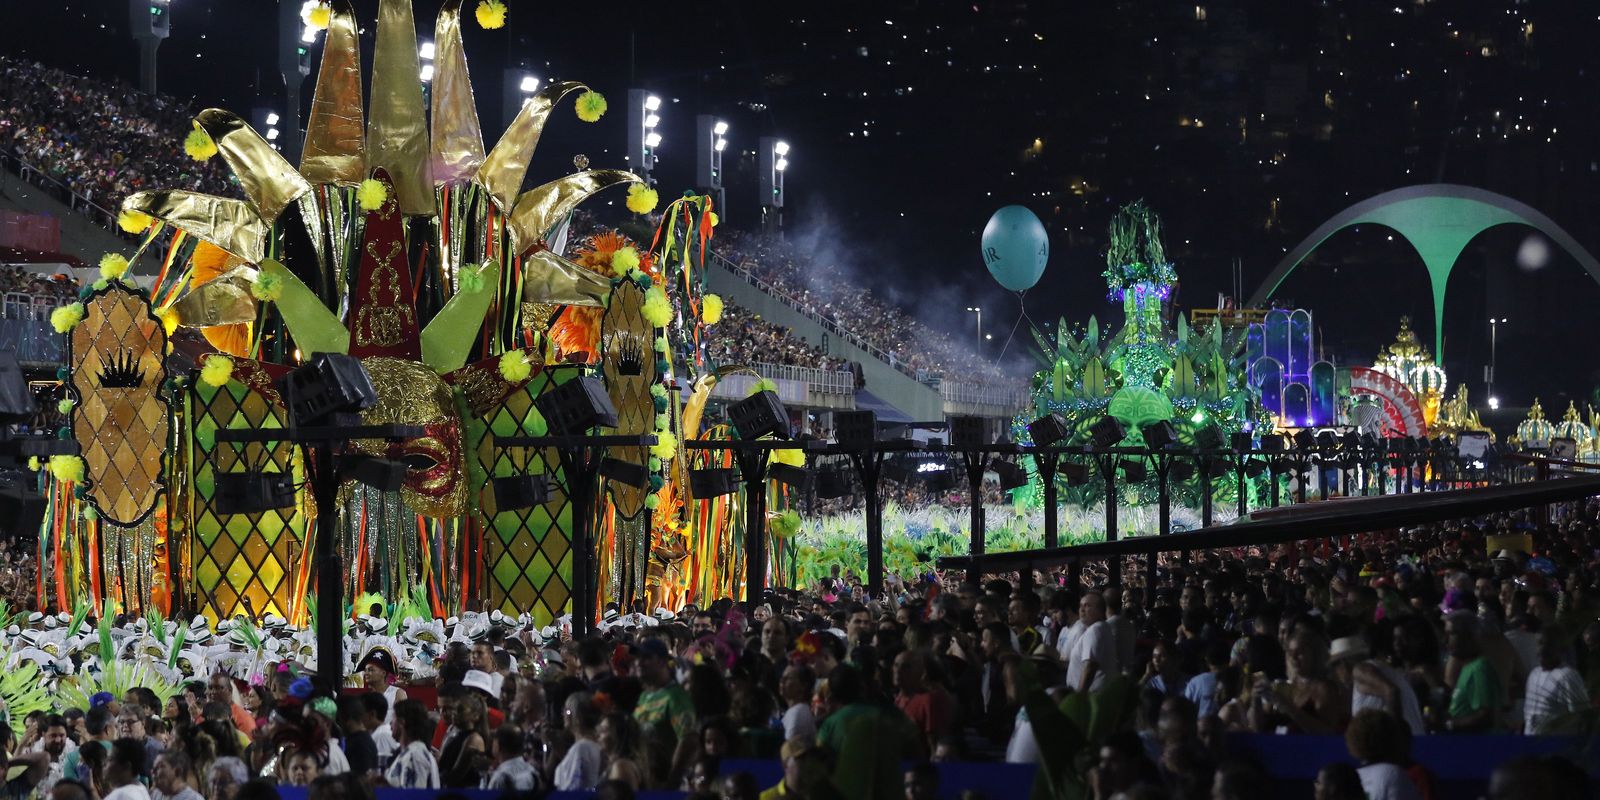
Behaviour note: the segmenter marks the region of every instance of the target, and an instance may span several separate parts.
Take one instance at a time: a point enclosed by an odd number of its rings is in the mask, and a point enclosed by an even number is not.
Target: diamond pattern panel
[[[241,614],[261,616],[271,613],[288,616],[297,577],[295,571],[302,562],[307,522],[301,502],[293,508],[243,515],[221,515],[214,510],[215,474],[258,468],[269,472],[294,471],[297,481],[304,479],[296,449],[284,443],[216,444],[216,430],[227,428],[261,429],[283,427],[283,409],[236,379],[217,389],[196,381],[189,393],[191,434],[185,438],[194,451],[189,462],[194,465],[191,551],[195,592],[202,602],[202,612],[215,620]]]
[[[72,414],[72,430],[86,463],[90,497],[102,519],[114,525],[131,526],[143,520],[153,510],[164,483],[165,454],[171,422],[168,405],[159,392],[166,378],[163,360],[167,339],[161,322],[152,315],[145,296],[114,283],[86,300],[84,318],[70,335],[72,388],[78,400]]]
[[[486,525],[485,552],[488,580],[488,609],[498,609],[507,614],[530,613],[542,627],[566,612],[570,597],[571,512],[555,451],[520,448],[495,449],[490,432],[500,436],[545,434],[548,430],[533,404],[535,397],[576,375],[574,369],[537,373],[530,382],[483,418],[473,419],[468,427],[480,474],[492,477],[527,473],[550,474],[553,485],[550,503],[529,509],[502,512],[496,508],[491,483],[484,481],[474,489],[480,492],[481,524]]]

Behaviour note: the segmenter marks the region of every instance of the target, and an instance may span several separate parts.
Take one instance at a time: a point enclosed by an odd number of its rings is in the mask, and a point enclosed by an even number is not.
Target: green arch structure
[[[1286,255],[1249,300],[1248,306],[1261,307],[1300,263],[1327,239],[1344,228],[1362,224],[1382,225],[1395,231],[1415,249],[1428,270],[1433,297],[1437,362],[1443,362],[1442,320],[1448,276],[1468,243],[1486,229],[1503,224],[1523,224],[1541,232],[1574,257],[1595,280],[1600,283],[1600,261],[1551,219],[1526,204],[1486,190],[1454,184],[1426,184],[1388,191],[1357,203],[1334,215]]]

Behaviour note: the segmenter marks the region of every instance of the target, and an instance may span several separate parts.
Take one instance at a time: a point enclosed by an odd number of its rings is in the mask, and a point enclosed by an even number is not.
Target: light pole
[[[157,50],[161,42],[170,35],[171,15],[170,0],[130,0],[130,32],[140,47],[140,87],[145,93],[155,94],[157,90]]]
[[[1487,372],[1487,388],[1486,395],[1491,408],[1498,407],[1498,399],[1494,393],[1494,388],[1496,360],[1497,330],[1497,325],[1505,323],[1509,320],[1505,318],[1490,318],[1491,330],[1491,360]]]
[[[726,220],[726,212],[722,162],[723,152],[728,146],[726,135],[729,129],[728,123],[711,115],[697,115],[696,185],[712,195],[716,211],[721,219]]]
[[[791,149],[787,142],[771,137],[761,137],[759,141],[759,189],[761,196],[763,230],[770,234],[780,233],[782,226],[781,212],[784,206],[784,177],[789,163],[787,157]]]
[[[965,311],[976,314],[976,326],[977,340],[980,348],[984,339],[982,331],[982,311],[981,307],[967,307]]]
[[[660,131],[662,98],[643,89],[629,89],[628,94],[630,102],[628,111],[630,123],[627,160],[629,164],[644,180],[647,185],[654,185],[652,172],[658,160],[656,151],[662,140]]]

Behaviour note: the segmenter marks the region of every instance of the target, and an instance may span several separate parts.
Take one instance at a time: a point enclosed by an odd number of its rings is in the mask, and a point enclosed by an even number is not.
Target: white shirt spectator
[[[1538,649],[1538,634],[1526,631],[1519,628],[1513,627],[1505,631],[1504,636],[1518,657],[1524,671],[1530,674],[1539,666]]]
[[[1075,621],[1058,635],[1056,643],[1057,650],[1060,660],[1065,664],[1069,659],[1072,646],[1084,630],[1084,623],[1080,619]]]
[[[1106,675],[1120,673],[1115,635],[1105,622],[1096,622],[1086,628],[1073,644],[1068,658],[1066,680],[1067,686],[1076,691],[1081,683],[1089,662],[1094,661],[1098,669],[1089,686],[1090,691],[1098,690],[1103,684]]]
[[[1361,767],[1357,770],[1363,789],[1369,800],[1422,800],[1416,787],[1404,770],[1394,764],[1386,763],[1376,763]]]
[[[484,780],[480,788],[493,791],[510,792],[528,792],[538,790],[540,781],[537,770],[520,756],[503,762]]]
[[[1396,687],[1399,708],[1389,709],[1381,697],[1364,693],[1358,686],[1352,690],[1351,705],[1352,716],[1363,709],[1376,709],[1396,714],[1407,723],[1414,736],[1425,735],[1426,729],[1419,702],[1414,690],[1404,674],[1384,663],[1369,659],[1366,663],[1374,668],[1392,685]]]
[[[600,746],[594,741],[587,739],[579,739],[574,743],[556,769],[554,774],[555,790],[560,791],[592,791],[600,781],[603,756]]]
[[[385,777],[391,787],[404,788],[439,789],[441,784],[437,763],[426,743],[419,741],[412,741],[400,752],[385,772]]]
[[[1549,671],[1541,666],[1530,672],[1526,685],[1524,713],[1524,733],[1530,735],[1543,733],[1543,727],[1551,720],[1564,714],[1588,707],[1589,700],[1585,683],[1576,670],[1568,666],[1561,666]]]
[[[400,748],[392,733],[389,725],[385,724],[374,729],[371,734],[378,756],[378,763],[380,770],[386,770],[392,762]]]
[[[136,782],[119,787],[106,794],[103,800],[150,800],[150,795],[144,784]]]
[[[809,740],[815,738],[816,730],[814,715],[810,707],[803,703],[795,703],[784,712],[782,719],[785,741],[798,737],[803,737]]]

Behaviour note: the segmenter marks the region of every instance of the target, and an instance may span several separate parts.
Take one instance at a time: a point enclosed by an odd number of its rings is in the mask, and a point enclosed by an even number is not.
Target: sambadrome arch
[[[1485,230],[1503,224],[1521,224],[1538,230],[1575,258],[1591,277],[1600,283],[1600,262],[1554,221],[1532,207],[1505,196],[1477,188],[1451,184],[1426,184],[1396,189],[1358,202],[1332,217],[1285,255],[1247,303],[1254,308],[1263,305],[1292,271],[1315,249],[1343,228],[1364,224],[1376,224],[1392,229],[1415,249],[1428,270],[1433,295],[1436,361],[1443,363],[1442,320],[1448,277],[1468,243]]]

